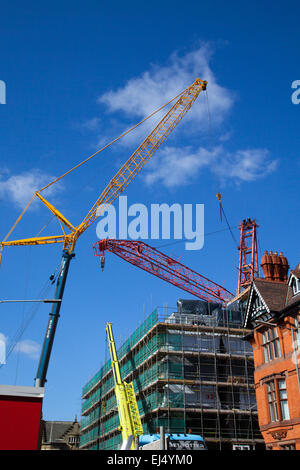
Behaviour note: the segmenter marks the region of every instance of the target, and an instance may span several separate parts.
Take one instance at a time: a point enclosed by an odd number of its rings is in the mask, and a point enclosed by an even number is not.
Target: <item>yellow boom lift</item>
[[[63,252],[60,270],[56,285],[55,297],[49,318],[35,382],[35,386],[44,386],[53,343],[65,286],[70,261],[75,255],[74,251],[77,240],[101,213],[103,206],[114,202],[135,177],[191,107],[201,91],[206,89],[207,82],[197,78],[194,83],[170,101],[117,138],[95,153],[35,193],[0,245],[0,261],[4,246],[37,245],[63,243]],[[71,172],[76,169],[122,137],[154,114],[176,99],[177,100],[152,131],[111,180],[81,223],[77,227],[68,221],[61,212],[42,196],[42,192]],[[8,241],[10,235],[36,196],[54,215],[58,219],[63,233],[55,236],[36,236],[31,238]]]
[[[117,403],[120,425],[119,429],[121,432],[123,440],[121,450],[135,450],[135,438],[143,434],[143,429],[140,417],[133,385],[133,382],[128,383],[122,380],[120,369],[111,323],[109,321],[106,325],[106,333],[107,335],[111,359],[111,363],[115,386],[115,392]]]

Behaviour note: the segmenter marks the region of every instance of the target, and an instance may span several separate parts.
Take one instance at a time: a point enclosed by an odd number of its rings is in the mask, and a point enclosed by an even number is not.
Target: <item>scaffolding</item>
[[[167,433],[192,433],[202,435],[210,449],[231,449],[233,444],[248,444],[252,449],[261,446],[263,442],[258,425],[253,373],[254,369],[252,349],[248,342],[242,339],[247,332],[242,326],[242,312],[222,308],[221,304],[213,304],[201,301],[184,301],[178,300],[177,311],[169,315],[157,309],[151,313],[118,350],[118,354],[122,379],[133,383],[143,427],[144,434],[154,434],[162,425]],[[82,394],[81,448],[91,450],[117,450],[122,440],[119,428],[119,421],[110,361],[108,361],[90,381],[83,387]]]

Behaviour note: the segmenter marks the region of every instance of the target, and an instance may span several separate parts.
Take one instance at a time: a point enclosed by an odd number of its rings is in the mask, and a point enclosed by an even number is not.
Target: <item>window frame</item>
[[[287,392],[286,377],[281,377],[279,378],[274,378],[266,382],[266,386],[269,418],[269,422],[272,423],[290,420],[290,414],[288,398]]]
[[[282,349],[277,327],[275,327],[264,331],[261,335],[261,341],[263,352],[264,363],[268,363],[278,358],[282,357]]]
[[[294,442],[286,444],[281,444],[280,446],[281,450],[289,451],[293,451],[296,450],[296,443]]]
[[[296,339],[297,349],[300,349],[300,314],[297,314],[294,320],[295,332]]]
[[[78,445],[80,442],[80,436],[74,435],[68,437],[68,444],[71,445]]]
[[[299,292],[300,294],[300,279],[299,279],[294,276],[293,277],[291,284],[292,290],[292,295],[294,296],[298,294]]]
[[[281,379],[277,379],[278,390],[279,400],[279,406],[281,418],[281,421],[285,421],[290,419],[289,407],[287,393],[287,389],[285,377]],[[285,385],[282,387],[279,385],[281,384]],[[285,403],[286,407],[283,405]]]
[[[277,398],[276,394],[276,390],[275,381],[271,381],[267,383],[267,392],[268,402],[269,418],[270,422],[274,422],[279,421],[278,408]]]

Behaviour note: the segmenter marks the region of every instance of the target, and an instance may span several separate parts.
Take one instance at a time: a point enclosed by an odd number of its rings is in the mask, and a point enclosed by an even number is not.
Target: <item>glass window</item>
[[[300,291],[300,280],[294,278],[292,282],[292,287],[293,295],[295,295],[299,293]]]
[[[280,446],[282,450],[296,450],[296,446],[295,443],[291,443],[291,444],[282,445]]]
[[[300,315],[297,315],[295,319],[296,336],[297,348],[298,349],[300,349]]]
[[[268,402],[270,418],[270,422],[282,420],[286,420],[290,419],[288,404],[287,392],[285,379],[277,379],[267,383]]]
[[[80,437],[78,436],[70,436],[68,440],[69,444],[79,444],[80,442]]]
[[[264,356],[264,360],[266,363],[271,361],[281,356],[280,340],[279,340],[277,328],[273,328],[268,330],[262,334],[262,341]]]
[[[271,422],[274,421],[278,421],[278,413],[276,396],[275,387],[275,382],[270,382],[267,384],[268,394],[268,399],[270,418]]]
[[[290,418],[289,413],[287,395],[286,384],[284,379],[280,379],[279,381],[278,379],[279,396],[282,419],[282,420],[286,420]]]

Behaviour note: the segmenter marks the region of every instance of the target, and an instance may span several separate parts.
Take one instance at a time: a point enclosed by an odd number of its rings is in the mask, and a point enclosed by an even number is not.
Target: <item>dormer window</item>
[[[294,277],[291,284],[293,296],[299,293],[300,293],[300,280]]]

